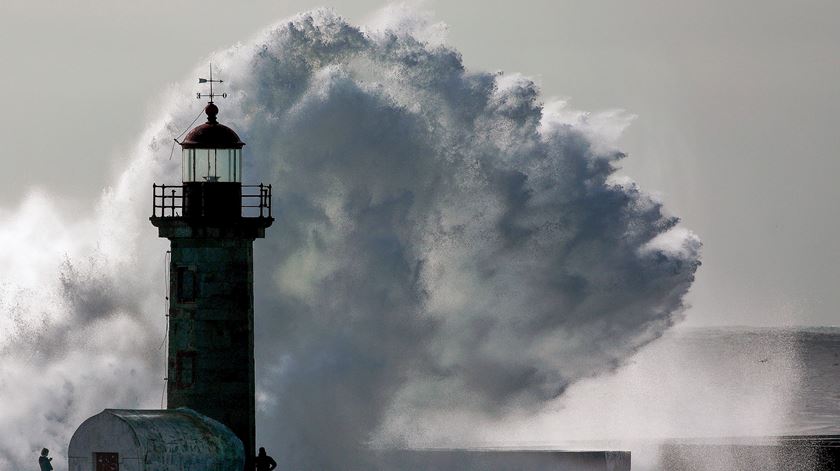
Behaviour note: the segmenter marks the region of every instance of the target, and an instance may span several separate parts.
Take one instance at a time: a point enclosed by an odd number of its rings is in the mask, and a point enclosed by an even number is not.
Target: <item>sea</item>
[[[690,328],[678,326],[640,351],[614,372],[579,382],[569,389],[556,413],[541,422],[532,420],[515,430],[513,435],[528,437],[514,444],[504,440],[511,434],[504,430],[492,444],[497,449],[562,450],[623,450],[632,452],[632,470],[637,471],[738,471],[745,470],[792,471],[840,469],[840,465],[820,465],[813,447],[789,446],[826,438],[840,446],[840,327],[795,327],[773,328],[737,327]]]
[[[756,370],[777,369],[778,375],[768,375],[777,381],[776,389],[784,388],[788,397],[777,429],[767,431],[773,435],[840,435],[840,327],[801,327],[781,328],[728,327],[724,328],[693,328],[677,331],[670,341],[681,343],[687,353],[704,362],[714,363],[723,367],[732,366],[735,379],[729,387],[749,389],[752,385],[750,379],[761,381],[765,379],[765,375],[755,374]]]
[[[669,401],[667,397],[660,397],[647,406],[649,416],[656,417],[658,405],[678,411],[666,419],[679,425],[658,438],[644,437],[615,444],[633,453],[633,471],[665,470],[670,471],[816,471],[840,469],[840,452],[836,451],[840,443],[840,327],[797,327],[779,328],[723,327],[719,328],[678,328],[642,352],[620,379],[633,381],[634,373],[648,380],[652,371],[662,371],[665,387],[684,397]]]

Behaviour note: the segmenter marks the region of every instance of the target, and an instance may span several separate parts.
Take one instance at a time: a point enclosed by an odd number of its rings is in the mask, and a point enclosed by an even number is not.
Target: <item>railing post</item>
[[[262,201],[264,196],[263,193],[263,185],[261,182],[259,185],[259,196],[260,194],[259,201],[259,205],[258,203],[260,213],[259,217],[262,218],[263,216],[263,203]]]
[[[272,216],[272,186],[270,183],[268,186],[268,199],[267,203],[268,209],[268,215],[270,219]]]
[[[175,189],[171,190],[171,200],[170,215],[171,217],[175,217],[175,195],[176,191],[174,190]]]

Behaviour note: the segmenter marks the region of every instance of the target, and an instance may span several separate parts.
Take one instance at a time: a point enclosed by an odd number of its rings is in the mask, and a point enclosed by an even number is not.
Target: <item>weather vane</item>
[[[208,83],[210,84],[210,93],[208,94],[196,93],[196,98],[200,99],[203,97],[208,97],[210,103],[213,103],[214,96],[215,97],[221,96],[223,98],[227,98],[227,93],[214,94],[213,89],[213,83],[223,83],[223,80],[214,80],[212,73],[212,62],[210,65],[210,72],[209,79],[201,78],[197,79],[199,84]]]

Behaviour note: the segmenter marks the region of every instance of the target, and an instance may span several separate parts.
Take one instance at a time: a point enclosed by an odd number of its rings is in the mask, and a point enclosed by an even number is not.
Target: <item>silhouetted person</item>
[[[53,469],[51,464],[52,458],[47,456],[50,451],[46,448],[41,449],[41,454],[38,460],[41,471],[52,471]]]
[[[274,459],[267,455],[264,447],[260,447],[258,455],[255,460],[255,466],[257,471],[270,471],[275,469],[277,465]]]

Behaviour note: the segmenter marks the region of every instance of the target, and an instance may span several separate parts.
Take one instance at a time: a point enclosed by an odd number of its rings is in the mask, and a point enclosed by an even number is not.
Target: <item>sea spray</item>
[[[624,113],[578,114],[557,103],[542,103],[536,84],[521,75],[466,70],[457,51],[428,36],[442,28],[401,16],[380,16],[378,29],[360,29],[328,10],[318,10],[281,22],[254,39],[212,56],[230,99],[220,103],[219,120],[237,130],[245,142],[245,179],[274,185],[275,229],[255,250],[258,439],[286,468],[341,469],[370,466],[363,450],[373,439],[393,445],[407,444],[411,426],[377,435],[386,419],[452,412],[492,417],[512,411],[536,413],[577,380],[615,369],[640,348],[658,337],[683,315],[683,298],[698,266],[699,240],[628,179],[615,178],[615,163],[624,156],[613,143],[629,119]],[[201,104],[187,101],[195,85],[187,81],[172,89],[170,103],[142,137],[115,184],[104,191],[95,211],[50,229],[61,244],[27,281],[15,279],[16,266],[1,268],[3,321],[0,397],[9,405],[0,410],[0,431],[17,438],[0,443],[0,466],[23,466],[40,446],[52,443],[58,455],[81,420],[107,407],[159,407],[163,366],[163,245],[149,223],[151,183],[176,183],[180,173],[178,160],[169,160],[171,137],[190,121]],[[32,204],[0,215],[5,232],[37,230],[25,223]],[[41,197],[36,210],[50,212],[53,203]],[[27,244],[34,257],[42,249]]]

